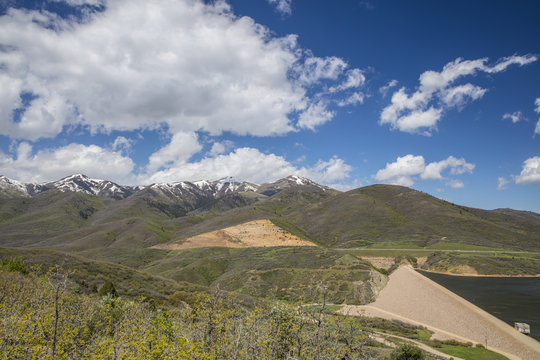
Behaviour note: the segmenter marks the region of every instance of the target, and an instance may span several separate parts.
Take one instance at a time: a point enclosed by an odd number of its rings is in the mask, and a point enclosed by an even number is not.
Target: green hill
[[[521,250],[538,250],[540,246],[540,218],[538,214],[513,211],[489,211],[459,206],[418,191],[399,186],[381,185],[374,185],[339,194],[288,214],[287,219],[299,227],[305,229],[309,236],[330,247],[348,248],[362,246],[367,246],[382,242],[403,243],[423,247],[439,243],[457,243],[480,246]]]

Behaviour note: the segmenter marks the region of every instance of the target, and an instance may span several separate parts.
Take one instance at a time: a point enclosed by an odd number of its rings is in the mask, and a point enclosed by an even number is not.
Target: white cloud
[[[342,180],[348,177],[352,167],[344,162],[345,161],[335,156],[327,161],[319,160],[314,167],[310,168],[303,168],[297,172],[301,175],[310,179],[318,183],[325,184],[330,184],[337,181]]]
[[[425,168],[425,162],[423,156],[415,156],[410,154],[397,158],[396,162],[391,163],[387,163],[385,168],[378,171],[374,177],[378,181],[395,185],[410,186],[414,184],[413,176],[417,176],[423,172]]]
[[[511,181],[503,177],[499,177],[498,180],[497,190],[500,191],[502,191],[506,189],[507,184],[511,183],[509,182]]]
[[[228,140],[225,140],[221,142],[214,142],[210,151],[209,152],[209,156],[214,156],[222,154],[228,151],[233,148],[234,144],[233,142]]]
[[[291,4],[292,0],[267,0],[268,2],[276,7],[277,11],[284,15],[290,15],[292,12],[291,8]]]
[[[302,84],[309,85],[314,84],[324,79],[337,80],[340,75],[344,72],[348,65],[343,59],[334,56],[323,58],[314,56],[308,56],[305,60],[303,64],[297,66],[296,70],[298,74],[298,79]]]
[[[420,110],[412,112],[405,116],[399,118],[396,123],[394,127],[398,127],[401,131],[411,133],[415,133],[424,128],[427,129],[431,129],[435,128],[436,124],[442,115],[442,111],[440,109],[436,109],[432,107],[426,110]],[[431,136],[431,131],[427,130],[422,133],[427,136]]]
[[[112,149],[113,151],[117,151],[119,150],[127,153],[128,152],[130,151],[134,143],[134,141],[123,136],[117,136],[112,145]]]
[[[16,139],[54,138],[69,126],[86,128],[93,132],[129,131],[162,128],[174,133],[203,131],[216,136],[226,131],[241,135],[266,136],[284,134],[302,128],[310,129],[331,119],[329,110],[319,112],[319,121],[307,121],[320,106],[311,104],[336,104],[340,102],[359,103],[359,97],[348,94],[332,95],[340,99],[329,100],[330,92],[314,90],[319,85],[341,91],[358,88],[364,84],[365,76],[360,69],[350,69],[343,59],[333,56],[321,58],[298,46],[295,35],[277,38],[266,28],[254,22],[252,18],[235,16],[225,1],[208,2],[184,0],[147,1],[143,0],[108,1],[102,12],[88,12],[81,24],[74,18],[64,19],[53,13],[12,9],[0,18],[0,44],[4,50],[0,53],[0,134]],[[21,96],[24,92],[35,96],[19,121],[13,121],[12,112],[21,107]],[[57,0],[73,5],[100,5],[103,0]],[[274,4],[285,11],[291,2],[275,0]],[[299,125],[294,121],[305,111],[311,112],[302,118]]]
[[[485,94],[487,90],[480,87],[469,84],[458,86],[441,91],[441,100],[448,108],[455,107],[463,107],[469,99],[474,100],[480,99]]]
[[[390,81],[385,85],[379,88],[379,91],[382,95],[384,97],[387,95],[388,91],[398,85],[398,81],[394,79]]]
[[[317,127],[331,120],[335,116],[334,112],[328,110],[326,106],[323,102],[319,101],[319,102],[311,104],[306,111],[302,112],[299,117],[298,123],[298,127],[313,130]]]
[[[76,173],[83,173],[91,177],[111,180],[121,184],[146,184],[164,182],[173,182],[182,180],[191,181],[206,179],[211,180],[231,176],[256,183],[270,182],[294,174],[301,175],[319,183],[344,188],[352,188],[357,182],[346,184],[342,182],[348,178],[352,167],[343,160],[335,156],[327,161],[320,160],[312,167],[297,167],[282,157],[274,154],[265,154],[254,148],[239,148],[230,153],[206,157],[198,161],[188,161],[189,149],[199,146],[196,136],[185,134],[176,134],[171,140],[170,144],[153,154],[148,168],[158,169],[137,175],[134,174],[135,163],[119,151],[113,151],[94,145],[87,146],[73,143],[63,147],[51,150],[41,150],[35,153],[30,143],[22,142],[16,147],[16,154],[12,156],[0,152],[0,174],[25,182],[39,182],[52,181]],[[117,139],[119,144],[123,144],[125,140]],[[224,140],[224,146],[229,147],[229,143]]]
[[[342,107],[350,105],[355,105],[359,103],[362,104],[364,101],[365,96],[363,93],[357,92],[352,93],[348,98],[341,100],[338,101],[338,106]]]
[[[517,111],[513,113],[506,113],[503,115],[503,119],[510,119],[514,124],[522,120],[523,118],[523,116],[521,112],[519,111]]]
[[[106,0],[49,0],[47,1],[56,2],[60,2],[65,3],[72,6],[80,6],[85,5],[98,6],[102,6],[106,4]]]
[[[454,189],[459,189],[464,188],[464,182],[460,180],[454,179],[449,179],[446,184],[450,187]]]
[[[514,56],[505,57],[499,60],[493,67],[487,67],[483,70],[489,73],[495,73],[503,71],[510,65],[517,64],[521,66],[529,64],[537,60],[537,56],[522,56],[512,55]]]
[[[333,92],[341,91],[353,88],[357,88],[364,85],[366,79],[365,76],[361,70],[357,68],[348,71],[346,79],[340,84],[338,86],[332,87],[328,91]]]
[[[441,180],[446,179],[441,174],[445,169],[450,169],[450,174],[455,175],[461,175],[465,173],[472,173],[475,165],[466,162],[464,158],[458,159],[451,155],[447,159],[440,161],[426,164],[423,156],[417,156],[409,154],[402,157],[398,157],[396,161],[392,163],[387,163],[385,168],[378,171],[374,177],[377,180],[384,183],[411,187],[419,178],[423,180]],[[461,180],[453,179],[447,179],[446,184],[453,188],[462,188],[464,185]]]
[[[196,133],[190,133],[181,132],[174,134],[169,144],[154,153],[150,156],[147,168],[147,172],[153,172],[161,168],[168,168],[174,166],[178,166],[188,161],[191,157],[202,149],[202,145],[198,142],[198,137]]]
[[[535,110],[539,115],[540,113],[540,98],[537,98],[535,102],[536,107]],[[539,119],[536,125],[534,134],[540,134],[540,119]]]
[[[15,158],[0,152],[0,173],[17,180],[31,182],[41,182],[55,180],[76,173],[83,173],[91,177],[106,179],[122,183],[132,183],[131,175],[134,165],[132,160],[118,152],[111,151],[94,145],[87,146],[73,143],[66,146],[50,150],[41,150],[33,154],[31,145],[23,141],[18,146]]]
[[[472,173],[476,165],[469,163],[467,163],[464,158],[458,159],[450,155],[447,159],[437,162],[433,162],[428,164],[425,168],[421,175],[421,179],[443,179],[441,172],[450,167],[450,173],[454,175],[460,175],[464,173]]]
[[[540,184],[540,156],[536,156],[528,159],[524,161],[523,167],[520,175],[515,177],[515,182],[518,184]]]
[[[427,71],[419,76],[420,87],[410,96],[403,87],[393,94],[390,105],[384,108],[380,117],[380,124],[389,124],[391,128],[410,133],[429,135],[437,128],[437,124],[444,112],[454,107],[462,108],[469,101],[479,100],[487,90],[469,83],[461,85],[453,86],[453,83],[464,76],[473,75],[478,72],[495,73],[503,71],[512,64],[525,65],[537,60],[536,56],[529,55],[523,56],[516,55],[500,59],[494,66],[487,65],[487,58],[472,60],[464,60],[460,58],[445,65],[441,72]]]
[[[254,148],[239,148],[228,154],[223,154],[213,157],[206,157],[197,162],[189,162],[147,175],[139,175],[138,183],[172,182],[182,180],[192,181],[204,179],[214,179],[231,176],[256,183],[263,183],[276,180],[294,174],[305,176],[323,184],[344,179],[349,176],[350,167],[341,159],[334,157],[328,161],[320,161],[313,167],[303,167],[299,168],[293,165],[284,158],[274,154],[265,154]]]

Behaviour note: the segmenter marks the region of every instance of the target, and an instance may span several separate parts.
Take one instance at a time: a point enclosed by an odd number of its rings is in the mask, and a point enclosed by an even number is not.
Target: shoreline
[[[446,275],[464,277],[469,277],[504,278],[540,278],[540,274],[531,275],[531,274],[512,275],[500,274],[484,274],[462,273],[455,273],[438,271],[428,270],[420,268],[412,268],[416,271],[421,271],[429,273]]]
[[[522,334],[509,325],[445,288],[429,279],[409,266],[402,266],[390,275],[390,280],[375,302],[367,305],[348,305],[339,312],[346,315],[372,316],[399,320],[410,323],[424,326],[434,332],[433,337],[443,339],[454,338],[462,341],[466,340],[478,344],[486,344],[488,349],[501,353],[511,359],[531,360],[540,358],[540,343],[535,339]]]

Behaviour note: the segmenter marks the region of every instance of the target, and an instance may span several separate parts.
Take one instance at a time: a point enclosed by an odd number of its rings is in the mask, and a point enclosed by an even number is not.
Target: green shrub
[[[23,274],[28,274],[28,270],[26,266],[25,262],[18,257],[16,257],[12,259],[2,259],[0,262],[0,267],[10,272],[19,272]]]
[[[425,359],[425,353],[421,349],[414,345],[407,343],[402,345],[391,353],[390,360],[421,360]]]
[[[116,297],[119,295],[118,294],[112,282],[108,280],[103,284],[98,293],[102,296],[111,295],[112,297]]]

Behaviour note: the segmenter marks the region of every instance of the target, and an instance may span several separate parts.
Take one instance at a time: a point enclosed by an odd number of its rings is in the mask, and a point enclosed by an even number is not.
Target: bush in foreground
[[[110,293],[104,296],[80,294],[74,291],[77,286],[69,281],[69,274],[56,266],[45,276],[0,271],[0,359],[228,359],[356,359],[381,358],[359,319],[328,315],[323,316],[322,311],[312,310],[305,306],[271,305],[260,304],[250,309],[243,307],[232,297],[217,291],[213,294],[202,293],[194,297],[190,306],[160,309],[148,301],[123,299]]]
[[[402,345],[398,348],[392,352],[390,359],[393,360],[421,360],[425,359],[425,353],[421,349],[414,345],[407,343]]]

